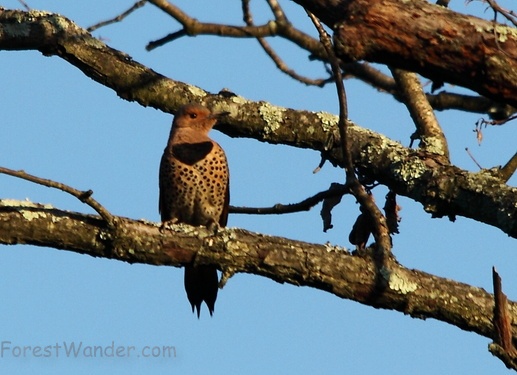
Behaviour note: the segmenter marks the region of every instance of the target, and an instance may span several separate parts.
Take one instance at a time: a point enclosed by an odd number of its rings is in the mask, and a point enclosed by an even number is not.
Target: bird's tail
[[[192,307],[192,311],[197,310],[197,314],[199,319],[201,305],[204,300],[209,310],[211,317],[213,313],[218,290],[218,278],[216,266],[206,265],[199,265],[195,266],[191,265],[187,265],[185,268],[184,284],[188,299]]]

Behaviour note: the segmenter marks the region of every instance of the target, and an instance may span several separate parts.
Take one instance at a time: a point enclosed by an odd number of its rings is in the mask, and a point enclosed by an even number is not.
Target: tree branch
[[[109,228],[114,228],[115,224],[114,217],[109,212],[109,211],[93,198],[92,199],[93,192],[92,190],[82,191],[61,183],[47,179],[40,178],[22,171],[15,171],[4,167],[0,167],[0,173],[6,174],[11,176],[20,178],[40,185],[60,190],[69,194],[75,197],[95,210],[105,221]]]
[[[322,191],[297,203],[285,204],[276,204],[270,207],[263,207],[259,208],[230,206],[229,212],[233,214],[253,214],[260,215],[283,214],[293,213],[297,212],[308,211],[317,204],[329,198],[341,197],[351,191],[346,185],[338,184],[333,184],[328,190]]]
[[[372,228],[366,230],[373,233],[376,243],[378,252],[383,266],[385,254],[391,251],[391,239],[389,235],[386,219],[377,206],[374,201],[372,195],[367,193],[365,188],[359,181],[355,173],[348,131],[349,122],[348,115],[348,107],[345,88],[338,59],[334,53],[334,47],[329,36],[324,29],[318,18],[308,11],[307,12],[318,31],[321,42],[327,52],[335,79],[340,111],[338,125],[341,141],[341,145],[345,168],[346,178],[346,183],[350,188],[351,192],[358,201],[369,218],[374,224]],[[357,244],[352,238],[352,243]],[[370,235],[367,233],[366,239]]]
[[[493,337],[494,327],[492,323],[493,296],[482,289],[415,270],[410,270],[389,259],[383,268],[379,269],[373,255],[353,256],[343,248],[327,245],[319,245],[253,233],[239,229],[224,228],[216,235],[202,227],[193,227],[186,225],[171,225],[171,231],[161,232],[159,224],[133,220],[117,217],[117,231],[113,237],[109,237],[100,217],[42,207],[28,202],[0,201],[0,244],[28,244],[58,248],[92,256],[109,258],[127,262],[180,267],[190,262],[195,255],[198,264],[212,264],[223,270],[229,268],[238,273],[250,273],[266,277],[282,283],[307,286],[329,292],[337,296],[375,307],[399,311],[416,318],[433,318],[450,324],[467,331],[472,331],[489,338]],[[509,301],[508,308],[513,322],[517,321],[517,304]],[[515,340],[517,326],[513,323],[512,333]]]
[[[493,319],[494,329],[494,342],[489,346],[489,350],[496,356],[502,360],[509,369],[517,370],[517,350],[513,343],[513,337],[510,313],[508,307],[508,300],[502,289],[502,283],[501,278],[493,266],[492,271],[494,294],[494,315]]]
[[[147,1],[148,0],[139,0],[132,6],[127,10],[113,18],[105,21],[103,21],[91,26],[86,29],[88,32],[92,32],[97,29],[111,24],[116,23],[121,21],[132,13],[136,10],[144,6]]]
[[[334,30],[338,56],[345,60],[367,60],[418,73],[435,81],[447,82],[474,90],[482,95],[517,107],[517,87],[514,83],[517,79],[517,34],[515,30],[504,25],[457,13],[423,0],[404,2],[396,0],[358,0],[354,1],[338,0],[294,0],[313,13],[326,24]]]
[[[416,74],[398,69],[391,69],[392,73],[402,95],[405,104],[417,128],[416,132],[417,136],[420,140],[420,147],[424,150],[430,153],[441,156],[445,162],[449,162],[449,152],[446,138],[445,137],[432,108],[428,101]]]
[[[324,112],[299,111],[275,106],[265,102],[254,102],[236,95],[212,95],[197,87],[169,79],[134,61],[130,56],[110,48],[64,17],[55,14],[33,11],[29,12],[0,10],[0,50],[38,50],[47,55],[59,56],[78,68],[87,76],[112,89],[122,98],[159,109],[173,114],[180,106],[192,101],[203,102],[212,110],[230,112],[225,123],[215,127],[230,136],[254,138],[260,141],[311,149],[325,154],[329,161],[337,165],[344,165],[337,125],[337,117]],[[410,198],[423,204],[425,210],[436,217],[461,215],[499,228],[510,236],[517,238],[517,208],[514,204],[517,200],[517,189],[508,186],[487,170],[473,174],[450,165],[443,165],[424,153],[406,148],[382,135],[357,126],[349,126],[351,149],[355,167],[371,180],[380,182],[396,193]],[[333,140],[328,148],[328,139]]]
[[[333,81],[332,77],[324,79],[312,79],[301,75],[292,69],[290,69],[263,37],[256,37],[257,40],[263,49],[275,64],[278,69],[292,78],[307,85],[313,85],[323,87],[325,84]],[[242,0],[243,15],[243,19],[247,26],[254,26],[253,19],[249,6],[249,0]],[[275,13],[275,18],[281,22],[287,22],[287,19],[278,4],[269,3]]]

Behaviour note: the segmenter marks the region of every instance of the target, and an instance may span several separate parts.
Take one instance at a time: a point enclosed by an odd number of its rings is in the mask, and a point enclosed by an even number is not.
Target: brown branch
[[[360,0],[352,1],[336,0],[294,0],[309,10],[334,30],[334,37],[338,57],[346,61],[366,60],[418,73],[434,81],[448,82],[471,89],[498,102],[503,102],[517,107],[517,87],[514,83],[517,79],[517,35],[512,28],[474,17],[460,14],[443,7],[439,7],[424,0],[405,2],[394,0]]]
[[[92,197],[93,193],[93,190],[81,191],[64,184],[47,179],[40,178],[20,170],[16,171],[4,167],[0,167],[0,173],[23,179],[40,185],[60,190],[69,194],[75,197],[95,210],[104,220],[107,224],[109,228],[114,228],[115,224],[114,216],[98,202]]]
[[[465,151],[466,151],[468,155],[471,159],[476,165],[479,169],[483,169],[483,168],[477,161],[467,146],[465,149]]]
[[[29,244],[68,250],[97,257],[111,258],[126,262],[181,267],[190,262],[195,255],[198,264],[213,264],[223,270],[231,267],[236,273],[250,273],[290,284],[308,286],[331,293],[336,296],[379,308],[395,310],[420,319],[433,318],[492,339],[494,327],[492,321],[493,295],[480,288],[403,267],[395,262],[389,263],[389,268],[379,271],[376,267],[376,262],[368,253],[356,257],[340,247],[314,244],[252,233],[244,230],[227,228],[220,231],[215,237],[212,232],[203,228],[184,225],[172,225],[170,231],[161,232],[159,224],[117,217],[117,229],[114,238],[106,240],[106,230],[100,217],[29,205],[28,202],[12,202],[0,201],[0,244]],[[510,312],[517,311],[517,303],[509,302]],[[517,328],[512,326],[513,336],[517,333]],[[513,321],[517,321],[517,316],[512,315]]]
[[[391,69],[391,70],[404,102],[417,129],[417,135],[420,140],[420,148],[429,153],[443,157],[444,162],[449,162],[449,152],[446,139],[430,104],[429,103],[416,74],[398,69]]]
[[[503,8],[494,0],[485,0],[494,11],[494,21],[497,14],[501,14],[502,15],[515,26],[517,26],[517,22],[515,14],[511,11]]]
[[[503,361],[508,368],[517,370],[517,350],[513,343],[512,322],[508,308],[508,301],[507,297],[502,290],[502,283],[501,278],[493,266],[492,271],[494,294],[493,322],[494,326],[494,342],[490,345],[489,349],[492,353]]]
[[[265,28],[255,29],[248,29],[236,36],[234,30],[240,26],[219,25],[226,28],[221,28],[214,24],[209,27],[196,27],[195,35],[205,34],[232,37],[245,37],[260,38],[270,36],[278,36],[290,41],[311,53],[313,59],[327,61],[326,53],[317,40],[298,30],[289,23],[285,14],[276,1],[267,1],[275,16],[275,23],[268,23],[274,26],[275,33]],[[442,93],[435,95],[427,94],[432,107],[438,110],[453,109],[464,110],[477,113],[485,113],[495,119],[504,119],[516,111],[513,107],[495,102],[486,98],[447,93]],[[352,62],[339,62],[346,75],[359,79],[377,89],[394,95],[395,99],[400,100],[394,80],[366,63]],[[274,50],[270,48],[267,53],[272,52],[270,56],[280,70],[303,83],[320,86],[326,84],[331,79],[319,79],[315,80],[296,75],[294,71],[290,70],[280,58],[274,54]],[[155,1],[153,4],[165,11],[185,26],[185,24],[198,21],[190,17],[174,6],[172,12],[163,1]],[[184,36],[191,35],[185,28],[151,42],[145,47],[148,51]],[[233,28],[231,33],[227,34],[227,27]],[[189,32],[193,34],[192,27]]]
[[[270,207],[255,208],[249,207],[242,207],[230,206],[230,213],[235,214],[253,214],[260,215],[283,214],[293,213],[305,211],[308,211],[316,205],[326,199],[338,197],[342,196],[350,192],[349,188],[345,185],[337,184],[332,184],[331,188],[320,192],[297,203],[287,204],[276,204]]]
[[[499,177],[505,182],[506,182],[510,179],[517,169],[517,151],[503,167],[499,169],[498,174]]]
[[[82,71],[85,75],[113,90],[122,98],[174,114],[180,106],[192,101],[202,102],[212,110],[231,112],[225,123],[215,127],[229,136],[253,138],[263,142],[287,145],[324,152],[326,159],[335,165],[344,166],[344,159],[339,144],[329,140],[339,140],[336,116],[327,113],[297,110],[279,107],[262,101],[254,102],[236,95],[214,95],[197,87],[167,78],[133,60],[130,56],[110,48],[64,17],[46,12],[31,12],[0,10],[0,26],[4,28],[0,36],[0,50],[38,50],[47,55],[59,56]],[[387,186],[396,193],[421,203],[427,212],[436,217],[459,215],[499,228],[510,236],[517,238],[517,223],[513,218],[517,216],[517,189],[500,184],[500,179],[485,171],[473,174],[453,166],[437,164],[421,155],[382,135],[356,125],[349,128],[354,166],[367,178]],[[16,32],[11,32],[10,24],[16,24]]]
[[[27,11],[30,11],[31,9],[27,3],[23,0],[18,0]]]
[[[443,91],[437,94],[426,94],[427,98],[433,109],[441,111],[448,109],[454,109],[476,113],[482,113],[486,114],[491,118],[495,120],[503,120],[507,118],[517,111],[514,107],[502,103],[496,102],[485,97],[478,96],[465,95]]]
[[[148,43],[145,47],[147,51],[150,51],[156,48],[164,45],[175,40],[188,35],[186,29],[182,29],[175,32],[169,34],[164,37]]]
[[[115,17],[111,19],[104,21],[98,23],[89,27],[86,29],[88,32],[92,32],[95,30],[108,25],[119,22],[121,21],[132,13],[136,10],[144,6],[147,1],[148,0],[139,0],[132,6],[127,10]]]
[[[344,160],[346,175],[346,182],[355,198],[357,199],[361,206],[365,208],[373,221],[373,234],[380,254],[391,251],[391,241],[385,216],[381,212],[373,200],[373,196],[367,193],[364,187],[359,181],[355,173],[348,132],[348,112],[346,94],[339,62],[334,53],[334,49],[330,37],[326,32],[318,19],[311,12],[307,11],[308,14],[318,31],[322,43],[326,51],[330,61],[338,95],[340,112],[338,125],[341,141],[340,142]]]
[[[287,66],[287,65],[278,55],[265,39],[261,37],[256,37],[257,40],[262,48],[275,64],[279,70],[292,78],[307,85],[312,85],[322,87],[327,83],[333,81],[333,78],[321,79],[314,79],[303,76]],[[253,18],[249,6],[249,0],[242,0],[243,19],[247,26],[251,27],[254,26]],[[278,4],[269,4],[276,13],[277,20],[281,20],[284,22],[288,22],[286,18]]]
[[[294,43],[303,49],[309,51],[316,56],[320,57],[324,56],[324,51],[318,41],[310,36],[295,28],[288,22],[283,19],[279,19],[275,21],[271,21],[264,25],[258,26],[239,26],[208,23],[202,23],[191,17],[176,7],[165,0],[147,0],[151,3],[178,21],[184,28],[186,35],[192,36],[204,34],[205,35],[215,35],[225,37],[252,38],[280,36]]]
[[[219,24],[200,22],[194,18],[191,17],[179,8],[165,0],[150,0],[148,1],[178,21],[183,27],[187,35],[192,36],[201,34],[208,35],[214,35],[234,37],[244,38],[272,36],[276,35],[276,26],[274,22],[270,22],[266,24],[258,26],[242,26]]]

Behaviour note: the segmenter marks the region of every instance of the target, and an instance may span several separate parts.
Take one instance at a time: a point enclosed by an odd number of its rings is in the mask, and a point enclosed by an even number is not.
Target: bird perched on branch
[[[229,203],[229,172],[225,153],[219,145],[207,136],[219,118],[227,113],[212,113],[205,106],[190,103],[180,108],[174,118],[168,142],[161,159],[159,175],[159,209],[163,223],[184,223],[196,226],[205,226],[212,229],[225,226],[227,222]],[[185,267],[185,288],[192,310],[196,309],[199,318],[201,305],[204,300],[212,316],[218,290],[218,278],[215,266],[190,264]]]

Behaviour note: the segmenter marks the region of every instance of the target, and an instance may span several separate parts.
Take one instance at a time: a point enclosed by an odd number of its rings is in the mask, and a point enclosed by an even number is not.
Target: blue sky
[[[1,373],[35,374],[96,373],[206,374],[393,373],[508,373],[502,363],[487,352],[489,340],[434,320],[420,321],[392,311],[377,310],[310,288],[284,285],[253,275],[236,274],[220,292],[213,319],[204,307],[200,321],[192,314],[182,286],[183,269],[129,264],[51,249],[25,246],[0,246],[0,352]],[[80,71],[57,57],[45,57],[34,51],[0,51],[0,105],[2,109],[0,165],[94,191],[94,197],[115,215],[158,221],[158,167],[173,116],[122,100],[113,91],[85,77]],[[309,88],[279,73],[254,40],[236,40],[202,36],[181,39],[151,52],[145,52],[145,44],[178,29],[178,24],[149,4],[121,23],[94,31],[94,35],[160,73],[216,93],[224,87],[251,100],[265,100],[280,106],[338,113],[334,87]],[[402,219],[399,235],[394,238],[394,253],[403,265],[491,290],[491,266],[496,266],[503,279],[503,288],[510,299],[517,299],[517,286],[515,242],[497,229],[460,217],[454,224],[445,219],[431,219],[418,203],[399,197]],[[318,175],[311,172],[319,162],[319,153],[244,139],[232,139],[215,131],[211,134],[227,152],[231,173],[232,205],[259,206],[295,202],[326,188],[333,182],[343,182],[343,172],[326,165]],[[353,198],[347,196],[334,211],[334,229],[323,234],[318,207],[309,212],[279,216],[230,215],[229,226],[301,240],[350,246],[346,239],[359,210]],[[474,172],[477,168],[464,150],[467,146],[485,168],[505,163],[515,151],[515,131],[511,125],[485,129],[483,144],[478,147],[473,128],[480,116],[452,111],[437,113],[451,147],[452,162]],[[407,145],[414,128],[406,109],[387,96],[354,80],[346,82],[351,119],[361,126],[376,130]],[[63,350],[49,358],[15,356],[15,347],[67,345],[149,348],[175,346],[175,358],[109,358],[67,357]],[[30,0],[32,8],[59,12],[84,27],[116,15],[133,4],[127,1],[54,2]],[[0,174],[1,198],[27,199],[63,209],[91,213],[89,208],[66,194]],[[174,2],[202,21],[240,23],[240,2],[227,0],[197,1]],[[323,67],[286,42],[271,41],[292,68],[315,78],[324,75]],[[308,32],[314,33],[305,13],[290,1],[284,4],[290,18]],[[269,16],[261,2],[255,1],[255,21],[262,22]],[[483,11],[482,5],[457,3],[458,10]],[[1,7],[20,8],[18,1],[1,1]],[[378,187],[374,192],[380,201],[387,191]]]

